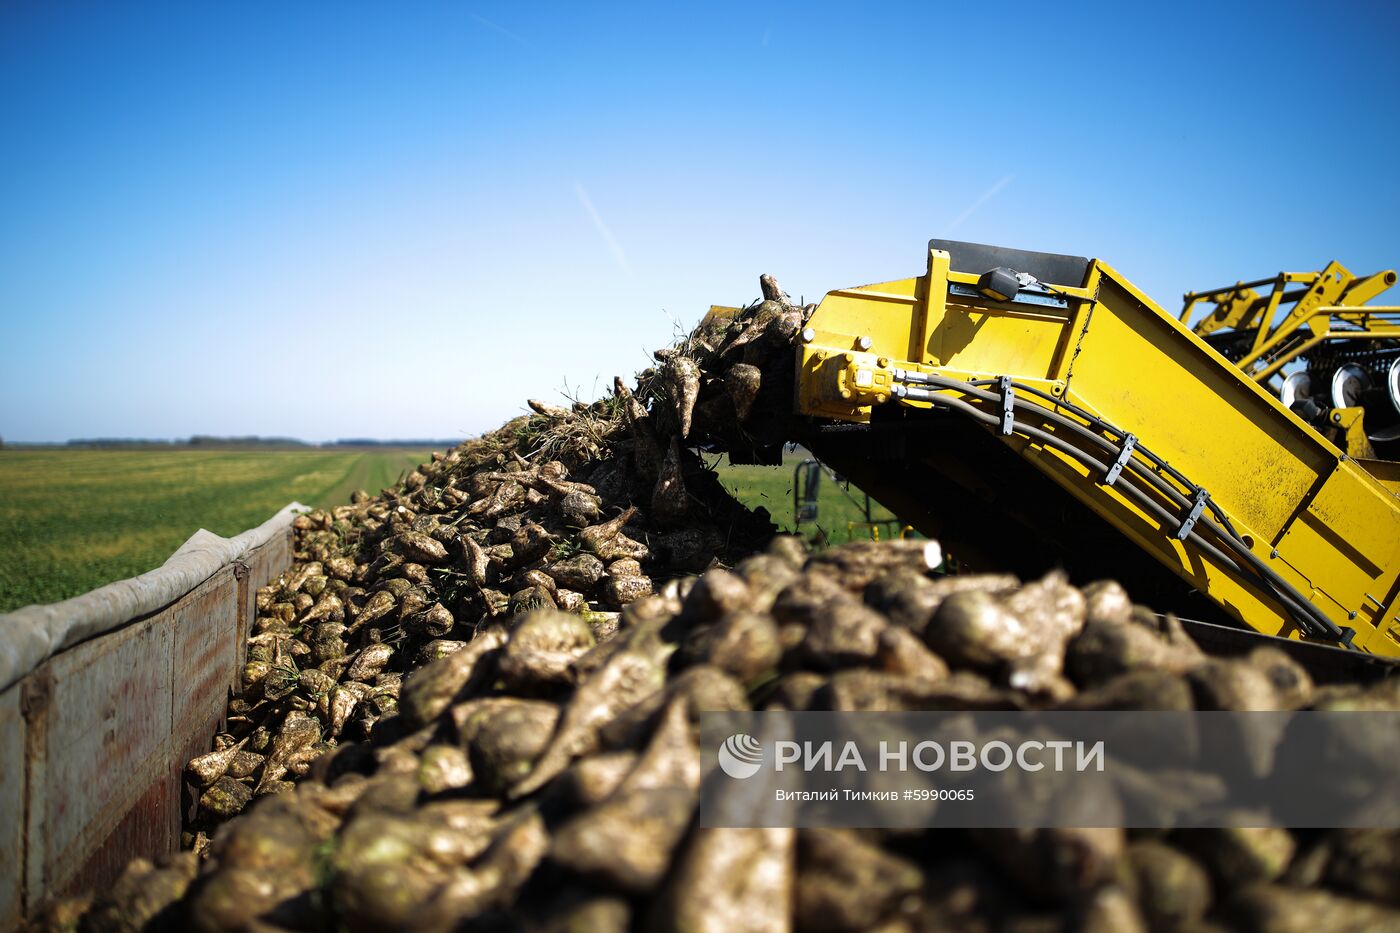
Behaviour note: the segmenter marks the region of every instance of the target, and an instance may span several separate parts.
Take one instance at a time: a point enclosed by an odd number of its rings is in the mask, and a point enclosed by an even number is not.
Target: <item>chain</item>
[[[1076,342],[1066,373],[1064,390],[1060,397],[1067,400],[1070,395],[1070,386],[1072,378],[1074,365],[1082,349],[1082,344],[1091,323],[1094,311],[1098,304],[1101,285],[1101,279],[1095,283],[1095,289],[1089,310]]]

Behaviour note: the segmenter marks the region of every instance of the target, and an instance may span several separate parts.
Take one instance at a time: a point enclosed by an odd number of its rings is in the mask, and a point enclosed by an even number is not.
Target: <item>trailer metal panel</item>
[[[16,685],[0,694],[0,927],[12,928],[18,925],[22,916],[21,890],[24,843],[24,759],[25,731],[21,708],[21,685]]]
[[[91,879],[107,875],[110,860],[125,864],[127,851],[160,853],[169,850],[169,820],[147,818],[164,804],[175,803],[166,766],[172,729],[171,689],[173,646],[173,616],[167,611],[53,657],[46,665],[53,686],[48,703],[43,748],[46,790],[41,835],[30,839],[31,846],[40,845],[43,889],[55,892],[65,891],[80,873]],[[132,822],[127,815],[143,809],[149,811]]]
[[[255,614],[255,591],[286,569],[291,559],[291,511],[261,529],[272,536],[220,566],[177,600],[49,657],[0,694],[0,927],[10,928],[36,915],[48,899],[110,885],[133,857],[158,858],[178,848],[186,793],[183,767],[191,757],[207,750],[224,717],[230,688],[236,684],[246,637]]]

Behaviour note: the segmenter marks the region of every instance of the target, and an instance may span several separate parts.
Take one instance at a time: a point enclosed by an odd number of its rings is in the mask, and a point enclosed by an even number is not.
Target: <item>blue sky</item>
[[[1339,261],[1360,272],[1400,266],[1399,4],[760,4],[88,4],[8,2],[0,11],[0,435],[13,440],[255,433],[303,436],[451,437],[481,432],[567,386],[591,398],[713,304],[751,300],[763,271],[808,301],[833,288],[920,274],[931,235],[1103,257],[1171,310],[1185,290]]]

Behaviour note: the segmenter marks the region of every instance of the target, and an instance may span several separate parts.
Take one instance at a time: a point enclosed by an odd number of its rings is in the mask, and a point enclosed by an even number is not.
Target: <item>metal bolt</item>
[[[857,338],[856,344],[859,349],[863,351],[869,350],[873,346],[873,341],[871,337],[867,335],[863,335]]]
[[[1270,553],[1271,559],[1275,559],[1278,557],[1278,553],[1277,549],[1272,549]]]
[[[1348,615],[1348,620],[1355,620],[1357,616],[1357,611],[1350,611]]]
[[[816,334],[815,330],[809,327],[804,329],[801,334],[801,338],[805,343],[809,343],[815,340]]]
[[[850,390],[846,388],[842,388],[840,391],[840,394],[843,399],[850,399],[852,394]]]
[[[1341,417],[1340,413],[1334,411],[1332,418],[1333,422],[1340,423]]]
[[[881,368],[887,368],[890,364],[890,359],[887,357],[879,357],[877,360],[877,366]]]

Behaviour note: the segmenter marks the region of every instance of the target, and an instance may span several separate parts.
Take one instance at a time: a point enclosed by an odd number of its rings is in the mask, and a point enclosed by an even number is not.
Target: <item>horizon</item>
[[[247,10],[149,3],[132,6],[8,5],[0,10],[0,113],[11,130],[0,142],[0,304],[8,338],[0,347],[0,432],[7,444],[109,436],[473,437],[525,411],[526,398],[597,397],[715,304],[747,304],[764,272],[809,302],[834,289],[922,274],[930,236],[1103,258],[1171,313],[1185,291],[1338,262],[1361,274],[1400,266],[1400,189],[1393,166],[1400,130],[1377,111],[1400,91],[1393,41],[1400,5],[1374,2],[1324,9],[1295,3],[1163,9],[1093,5],[1053,11],[1029,4],[851,9],[840,6],[579,7],[425,4],[408,13],[360,4]],[[1207,33],[1260,50],[1223,61]],[[1319,53],[1319,36],[1347,36],[1346,54]]]
[[[12,441],[0,436],[0,449],[28,447],[65,447],[80,446],[103,447],[140,446],[235,446],[239,445],[262,446],[315,447],[319,448],[364,446],[417,447],[440,445],[456,446],[472,438],[337,438],[316,440],[295,437],[251,436],[220,436],[197,434],[186,437],[101,437],[35,441]]]

